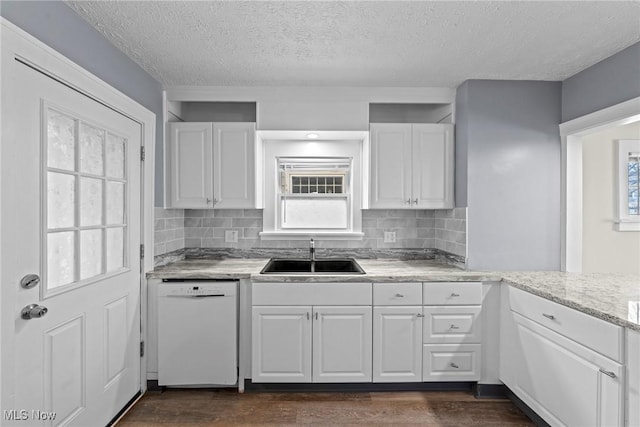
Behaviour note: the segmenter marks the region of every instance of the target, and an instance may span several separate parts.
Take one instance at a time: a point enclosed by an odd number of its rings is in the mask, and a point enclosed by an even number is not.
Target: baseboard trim
[[[524,402],[517,396],[507,387],[505,386],[507,393],[508,398],[513,402],[515,406],[519,408],[537,427],[552,427],[532,409]]]
[[[503,384],[480,384],[476,383],[473,387],[473,392],[476,398],[481,399],[485,398],[488,399],[500,399],[498,398],[508,399],[508,391],[507,387]]]
[[[255,383],[247,379],[245,382],[245,390],[252,392],[364,392],[387,391],[472,391],[475,383],[471,382],[430,382],[424,383],[420,382],[412,383]]]
[[[158,385],[158,380],[147,380],[147,391],[154,392],[162,391],[165,388],[163,387]]]

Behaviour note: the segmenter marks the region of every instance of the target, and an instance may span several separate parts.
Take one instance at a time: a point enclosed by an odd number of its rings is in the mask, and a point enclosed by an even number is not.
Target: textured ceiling
[[[241,86],[265,85],[344,86],[420,86],[455,87],[467,79],[503,79],[562,80],[640,40],[640,2],[591,2],[569,1],[542,2],[454,1],[284,1],[86,1],[67,1],[68,5],[165,86],[188,85],[218,85]]]

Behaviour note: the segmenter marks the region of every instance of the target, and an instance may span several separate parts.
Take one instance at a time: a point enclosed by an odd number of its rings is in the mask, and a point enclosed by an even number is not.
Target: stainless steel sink
[[[272,258],[265,266],[259,274],[366,274],[353,258],[325,258],[312,260],[308,259],[284,259]]]

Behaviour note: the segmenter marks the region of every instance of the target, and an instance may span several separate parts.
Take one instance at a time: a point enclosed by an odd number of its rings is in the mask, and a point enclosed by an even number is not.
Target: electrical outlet
[[[396,232],[384,232],[384,243],[395,243],[396,241]]]
[[[237,243],[238,241],[238,231],[236,230],[225,230],[225,242],[228,243]]]

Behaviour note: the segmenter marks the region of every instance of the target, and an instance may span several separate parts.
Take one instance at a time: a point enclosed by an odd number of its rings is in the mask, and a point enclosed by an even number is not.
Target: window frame
[[[640,155],[640,139],[616,140],[616,154],[617,166],[616,170],[617,178],[617,216],[615,229],[618,231],[640,231],[640,214],[630,214],[628,209],[629,203],[629,188],[628,184],[629,180],[628,163],[632,153]]]

